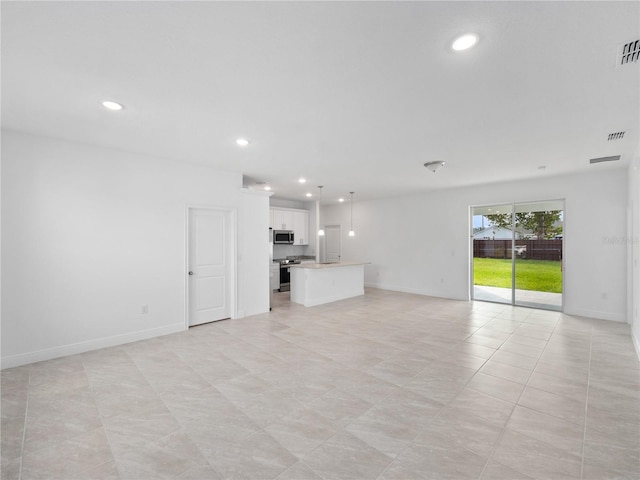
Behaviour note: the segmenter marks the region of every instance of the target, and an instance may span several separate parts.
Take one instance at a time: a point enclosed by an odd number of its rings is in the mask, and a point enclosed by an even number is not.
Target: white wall
[[[269,193],[247,189],[243,189],[243,218],[239,235],[245,245],[241,248],[242,254],[239,260],[239,278],[242,283],[240,303],[243,310],[238,312],[239,316],[248,316],[263,313],[269,309],[270,293],[269,277],[270,273],[269,254]]]
[[[415,196],[354,203],[354,227],[356,237],[347,237],[349,225],[349,204],[322,208],[323,224],[342,224],[342,259],[373,262],[365,270],[365,281],[368,286],[457,299],[469,299],[470,244],[469,207],[473,205],[566,198],[565,223],[565,312],[597,318],[626,321],[626,246],[617,240],[626,237],[627,169],[601,170],[595,169],[587,174],[542,178],[531,180],[436,191]]]
[[[262,282],[242,283],[252,266],[241,262],[244,253],[266,246],[266,239],[242,231],[243,219],[256,217],[251,208],[262,209],[265,219],[268,214],[267,201],[260,205],[243,201],[241,175],[145,156],[4,131],[2,131],[2,366],[6,367],[178,331],[185,328],[185,251],[186,205],[226,207],[235,210],[238,223],[238,311],[255,313],[269,310],[265,302],[268,285],[268,273]],[[141,314],[141,305],[149,305],[149,314]]]
[[[637,353],[640,358],[640,146],[629,168],[628,175],[629,179],[628,188],[628,234],[626,238],[628,253],[628,263],[629,267],[628,278],[628,287],[627,318],[632,327],[632,336]]]

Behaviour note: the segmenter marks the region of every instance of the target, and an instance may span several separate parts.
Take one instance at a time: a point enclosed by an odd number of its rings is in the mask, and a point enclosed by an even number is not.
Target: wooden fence
[[[516,258],[559,261],[562,260],[563,239],[554,239],[552,240],[516,240],[515,245]],[[511,244],[511,240],[482,240],[474,239],[473,244],[473,255],[477,258],[511,258],[512,254]]]

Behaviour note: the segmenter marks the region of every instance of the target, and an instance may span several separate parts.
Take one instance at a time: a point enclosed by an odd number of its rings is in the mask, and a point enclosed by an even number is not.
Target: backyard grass
[[[557,261],[538,260],[516,259],[515,276],[517,289],[556,293],[562,293],[562,279],[561,262]],[[511,259],[474,258],[474,284],[478,285],[507,288],[511,288]]]

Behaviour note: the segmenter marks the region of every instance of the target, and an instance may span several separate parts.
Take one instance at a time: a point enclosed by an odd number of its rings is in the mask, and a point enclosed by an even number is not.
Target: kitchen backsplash
[[[277,244],[273,247],[274,249],[273,258],[278,259],[282,259],[288,256],[307,255],[313,255],[315,254],[309,246],[297,245],[287,245]]]

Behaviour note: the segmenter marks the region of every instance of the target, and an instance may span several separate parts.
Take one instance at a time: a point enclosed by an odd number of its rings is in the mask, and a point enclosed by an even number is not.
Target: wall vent
[[[637,63],[640,59],[640,39],[622,45],[618,48],[617,65],[620,66],[635,62]]]
[[[594,164],[598,163],[614,161],[620,160],[621,156],[620,155],[616,155],[616,156],[603,157],[590,159],[590,164]]]
[[[610,133],[608,136],[608,141],[624,139],[623,138],[625,134],[625,131],[620,131],[622,132],[618,132]]]

